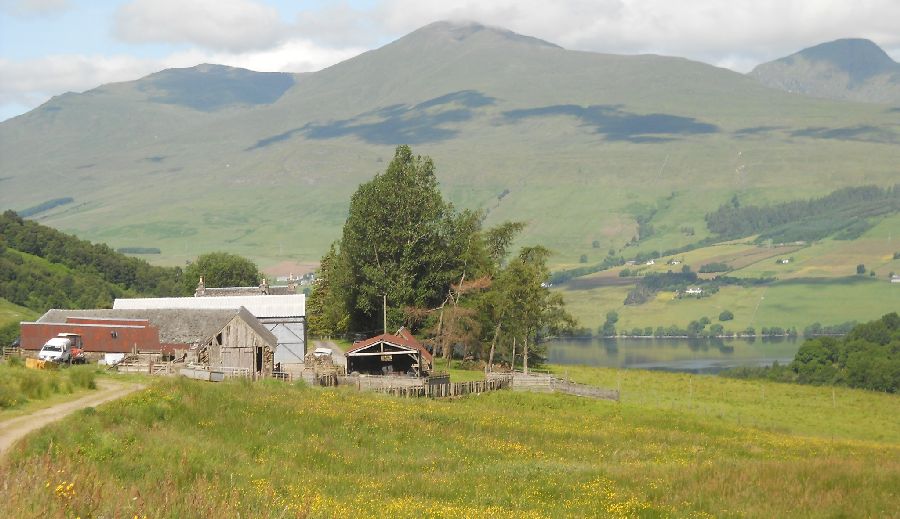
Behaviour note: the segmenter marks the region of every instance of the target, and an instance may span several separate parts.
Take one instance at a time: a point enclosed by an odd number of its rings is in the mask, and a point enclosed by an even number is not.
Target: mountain
[[[804,94],[816,97],[864,102],[900,104],[900,65],[872,41],[864,39],[841,39],[811,47],[789,56],[757,66],[750,74],[764,85],[790,92]]]
[[[0,123],[0,209],[26,210],[40,222],[116,247],[159,248],[162,263],[176,266],[209,250],[225,250],[251,257],[270,272],[297,272],[319,258],[339,235],[355,187],[384,170],[397,144],[410,144],[415,152],[434,158],[444,195],[460,207],[483,210],[488,226],[510,219],[529,223],[523,241],[549,246],[558,264],[600,260],[610,248],[622,249],[640,233],[640,243],[626,251],[664,249],[690,244],[708,235],[703,217],[738,194],[745,203],[763,203],[821,196],[841,187],[895,182],[900,161],[900,124],[895,110],[879,105],[815,99],[766,88],[749,76],[685,59],[651,55],[628,56],[572,51],[538,39],[479,24],[437,22],[384,46],[312,74],[270,74],[210,65],[164,71],[134,81],[105,85],[81,94],[63,94],[24,115]]]

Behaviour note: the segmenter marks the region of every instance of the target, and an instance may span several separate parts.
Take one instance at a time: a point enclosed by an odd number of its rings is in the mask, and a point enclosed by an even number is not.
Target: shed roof
[[[230,309],[145,309],[137,310],[115,309],[66,310],[51,309],[38,319],[37,323],[66,323],[69,317],[90,318],[134,319],[148,319],[151,325],[159,328],[160,342],[167,344],[190,344],[203,341],[213,336],[223,329],[233,318],[239,317],[246,322],[268,343],[274,348],[277,343],[275,336],[267,329],[249,312],[243,308],[234,308]]]
[[[418,350],[429,363],[432,361],[432,356],[422,344],[405,327],[401,327],[396,334],[383,334],[361,341],[355,342],[351,348],[345,353],[348,356],[374,345],[382,342],[403,348]]]
[[[259,318],[278,317],[305,317],[305,294],[277,295],[267,295],[259,294],[255,295],[223,296],[217,297],[185,297],[151,298],[116,299],[113,305],[114,309],[233,309],[244,307],[253,315]]]

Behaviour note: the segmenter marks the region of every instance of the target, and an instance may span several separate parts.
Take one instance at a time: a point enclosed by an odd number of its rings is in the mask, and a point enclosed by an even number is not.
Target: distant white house
[[[788,264],[790,263],[790,259],[780,259],[779,262],[781,264]]]
[[[649,266],[651,265],[655,265],[655,261],[652,259],[650,259],[644,264]]]
[[[683,292],[687,295],[698,295],[702,294],[702,288],[698,287],[689,287]]]
[[[900,283],[900,275],[896,275],[896,274],[891,277],[891,283]]]

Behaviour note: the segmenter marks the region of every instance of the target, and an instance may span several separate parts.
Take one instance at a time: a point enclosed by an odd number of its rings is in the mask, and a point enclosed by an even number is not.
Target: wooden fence
[[[293,379],[292,373],[283,371],[273,371],[271,374],[272,378],[273,378],[287,382],[291,382]]]
[[[492,373],[488,375],[488,379],[499,377],[512,377],[511,387],[513,391],[522,391],[551,393],[556,392],[590,398],[618,401],[620,393],[616,390],[603,388],[566,381],[545,373],[532,373],[526,374],[520,373],[508,374]]]
[[[375,389],[373,391],[394,396],[410,398],[416,397],[439,398],[449,398],[486,392],[510,388],[511,378],[495,378],[490,380],[463,382],[452,382],[430,383],[426,381],[418,385],[402,386],[387,386]]]

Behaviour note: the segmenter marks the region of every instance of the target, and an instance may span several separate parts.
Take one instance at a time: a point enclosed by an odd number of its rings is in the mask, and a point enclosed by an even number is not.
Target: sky
[[[0,121],[29,111],[53,96],[70,91],[81,92],[109,82],[132,80],[165,68],[187,67],[202,63],[216,63],[262,71],[302,72],[319,70],[396,39],[420,27],[439,20],[473,21],[544,39],[569,49],[624,54],[650,53],[685,57],[745,73],[760,63],[781,57],[819,43],[847,37],[869,38],[882,47],[896,61],[900,61],[900,0],[579,0],[347,0],[334,2],[317,0],[0,0]]]

